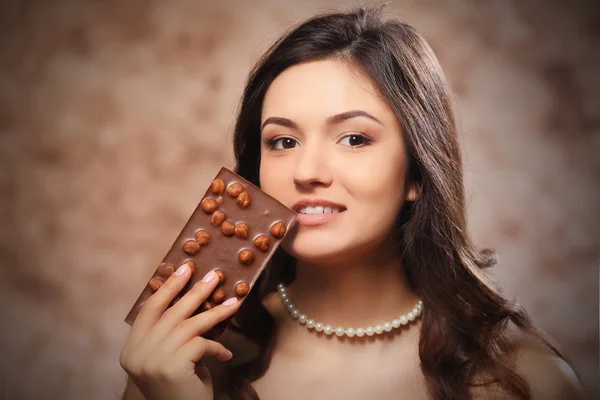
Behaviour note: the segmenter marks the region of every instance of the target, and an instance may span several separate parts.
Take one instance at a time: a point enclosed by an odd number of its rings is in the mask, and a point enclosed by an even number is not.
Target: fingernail
[[[203,277],[202,282],[208,283],[213,281],[218,278],[214,270],[211,270]]]
[[[227,353],[228,353],[230,358],[234,356],[233,355],[231,351],[227,349]]]
[[[238,302],[237,298],[233,297],[231,298],[230,298],[224,302],[223,303],[224,305],[229,306],[233,305],[238,303]]]
[[[176,276],[181,276],[187,273],[190,269],[189,265],[187,264],[183,264],[183,265],[179,267],[175,273]]]

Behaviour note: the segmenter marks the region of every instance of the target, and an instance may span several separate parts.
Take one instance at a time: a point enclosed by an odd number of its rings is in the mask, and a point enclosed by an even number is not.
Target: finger
[[[220,343],[202,338],[203,337],[196,336],[190,340],[177,351],[174,355],[174,361],[182,362],[186,361],[195,363],[201,360],[202,358],[207,356],[214,357],[221,361],[226,361],[232,359],[232,353],[228,350]]]
[[[161,317],[165,310],[175,297],[185,286],[191,275],[191,268],[186,264],[182,264],[166,281],[142,306],[133,324],[130,337],[134,338],[141,333],[146,333]]]
[[[205,311],[191,318],[186,319],[180,323],[178,328],[173,332],[170,338],[170,342],[176,346],[183,342],[184,343],[194,337],[202,334],[212,328],[220,322],[224,321],[232,315],[238,310],[240,303],[237,298],[234,297],[227,300],[222,304],[207,311]]]
[[[203,278],[203,279],[195,284],[175,305],[170,308],[168,313],[165,313],[161,319],[156,325],[156,329],[167,329],[170,331],[182,321],[190,317],[211,294],[213,292],[219,281],[218,275],[213,271],[209,271]]]

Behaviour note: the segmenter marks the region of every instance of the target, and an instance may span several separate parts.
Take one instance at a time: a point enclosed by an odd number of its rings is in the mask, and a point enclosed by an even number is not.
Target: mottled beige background
[[[3,274],[0,284],[1,315],[0,396],[7,399],[107,399],[119,397],[126,379],[116,360],[129,328],[122,320],[149,275],[171,243],[220,166],[232,166],[231,127],[246,75],[257,58],[284,29],[317,11],[356,5],[347,1],[25,1],[12,0],[0,5],[0,246]],[[471,228],[478,244],[496,247],[502,261],[496,273],[510,295],[518,295],[538,325],[554,337],[574,363],[591,397],[598,394],[598,198],[600,110],[597,54],[600,18],[588,3],[566,1],[503,1],[395,0],[388,10],[415,25],[430,41],[442,62],[457,97],[457,111],[463,132]]]

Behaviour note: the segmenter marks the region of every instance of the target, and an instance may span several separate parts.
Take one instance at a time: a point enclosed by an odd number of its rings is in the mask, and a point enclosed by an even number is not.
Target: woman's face
[[[406,200],[414,200],[415,190],[405,190],[406,158],[401,129],[395,114],[379,97],[376,90],[364,73],[344,62],[335,60],[326,60],[306,63],[289,68],[276,78],[268,90],[263,104],[261,121],[262,135],[260,174],[260,185],[263,190],[299,213],[296,226],[287,237],[283,246],[292,256],[309,262],[334,263],[351,261],[375,251],[388,238],[400,209]]]

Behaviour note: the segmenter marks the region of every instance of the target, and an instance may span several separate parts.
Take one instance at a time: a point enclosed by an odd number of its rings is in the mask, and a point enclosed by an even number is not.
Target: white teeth
[[[339,213],[341,209],[332,207],[317,206],[313,207],[312,206],[308,206],[303,208],[300,211],[301,214],[309,214],[330,213]]]

